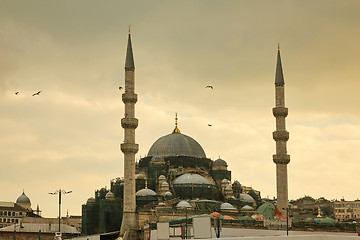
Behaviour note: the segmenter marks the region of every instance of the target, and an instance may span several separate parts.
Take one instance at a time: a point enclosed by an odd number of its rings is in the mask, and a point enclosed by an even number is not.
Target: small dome
[[[232,204],[228,203],[223,203],[220,205],[220,209],[223,210],[236,210],[236,208],[234,208]]]
[[[221,183],[226,184],[230,183],[231,182],[227,179],[223,179],[221,182]]]
[[[147,178],[143,175],[145,174],[136,174],[135,177],[135,179],[145,179]]]
[[[167,205],[163,202],[161,202],[157,205],[160,206],[165,206]]]
[[[226,166],[227,167],[228,166],[226,161],[223,160],[219,158],[220,159],[218,159],[213,162],[213,166]]]
[[[165,196],[173,196],[173,194],[171,192],[167,191],[166,193],[165,191]]]
[[[169,187],[169,184],[167,182],[163,182],[161,185],[161,187]]]
[[[164,157],[160,156],[154,156],[151,158],[151,162],[165,162],[165,161]]]
[[[96,200],[92,197],[91,197],[87,200],[86,204],[92,204],[96,203]]]
[[[165,180],[167,178],[163,175],[161,175],[157,178],[160,180]]]
[[[244,202],[253,203],[255,203],[255,201],[249,194],[241,193],[240,192],[240,196],[239,199]]]
[[[176,208],[192,208],[192,206],[186,201],[180,201],[176,206]]]
[[[113,194],[110,190],[105,196],[105,198],[109,200],[114,199],[115,199],[115,197],[114,192]]]
[[[226,186],[225,190],[230,191],[232,191],[232,187],[228,185],[229,186]]]
[[[159,138],[151,147],[148,152],[148,156],[158,156],[158,155],[166,157],[171,156],[187,156],[201,158],[205,158],[206,156],[204,150],[198,142],[192,138],[186,135],[176,132]]]
[[[186,173],[176,178],[172,183],[175,184],[202,184],[213,185],[211,182],[211,181],[200,175],[191,173]]]
[[[24,192],[23,191],[22,195],[17,198],[16,203],[18,203],[22,204],[27,203],[27,204],[31,203],[29,198],[26,196]]]
[[[136,191],[136,196],[155,196],[157,195],[156,192],[152,191],[154,190],[148,189],[143,189],[139,190],[137,193]]]
[[[244,206],[240,209],[243,211],[249,211],[254,210],[251,206],[247,205]]]

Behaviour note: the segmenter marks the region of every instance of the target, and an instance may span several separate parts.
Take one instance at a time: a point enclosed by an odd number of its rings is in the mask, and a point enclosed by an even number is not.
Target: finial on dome
[[[176,112],[175,119],[175,128],[172,133],[181,133],[177,126],[178,124],[177,119],[178,121],[177,114]]]
[[[278,41],[278,52],[280,50],[280,46]]]
[[[130,24],[129,26],[129,35],[130,33]]]
[[[145,189],[148,189],[147,184],[147,179],[145,179]]]

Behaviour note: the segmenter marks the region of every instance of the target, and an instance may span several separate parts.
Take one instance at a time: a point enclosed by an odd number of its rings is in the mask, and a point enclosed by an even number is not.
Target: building
[[[335,218],[338,222],[349,221],[359,221],[360,219],[360,200],[350,201],[340,200],[342,201],[335,201],[334,204],[334,212]]]

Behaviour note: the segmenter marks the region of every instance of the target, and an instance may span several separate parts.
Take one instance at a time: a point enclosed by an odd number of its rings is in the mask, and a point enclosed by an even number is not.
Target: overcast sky
[[[136,117],[140,120],[135,140],[140,146],[137,159],[146,155],[150,147],[159,137],[171,133],[174,127],[174,115],[178,113],[180,131],[198,141],[209,158],[216,160],[219,156],[227,162],[232,173],[232,179],[261,191],[262,198],[276,196],[275,167],[271,157],[275,152],[275,141],[271,138],[276,124],[272,112],[274,105],[274,81],[278,41],[280,45],[285,83],[286,105],[289,109],[286,128],[291,133],[287,148],[292,160],[288,165],[289,183],[289,199],[307,196],[352,200],[359,198],[360,120],[360,66],[360,14],[360,2],[355,0],[241,1],[115,1],[71,0],[57,1],[21,1],[5,0],[0,2],[0,156],[1,162],[0,201],[16,201],[24,189],[34,209],[38,203],[44,217],[56,217],[58,212],[58,198],[47,193],[58,189],[73,190],[71,194],[63,197],[62,214],[81,215],[81,207],[95,190],[109,185],[110,179],[123,176],[123,153],[118,149],[124,134],[119,122],[125,112],[118,87],[124,85],[124,66],[129,23],[130,23],[136,70],[136,90],[139,100],[136,104]],[[41,95],[32,97],[32,93],[42,90]],[[205,85],[212,85],[214,89],[206,89]]]

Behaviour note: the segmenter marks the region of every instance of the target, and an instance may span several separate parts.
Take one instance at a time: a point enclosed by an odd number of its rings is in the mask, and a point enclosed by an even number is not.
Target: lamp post
[[[48,193],[52,195],[57,195],[58,193],[59,197],[59,234],[61,231],[60,225],[61,223],[61,195],[64,194],[68,194],[72,192],[73,191],[67,191],[61,189],[57,190],[54,192]]]
[[[14,234],[13,239],[16,240],[16,228],[17,224],[15,222],[14,227]],[[24,228],[21,222],[20,221],[19,227],[20,225],[20,228]]]
[[[288,229],[289,223],[288,225],[289,213],[289,208],[287,207],[286,209],[284,208],[281,209],[286,210],[286,218],[287,216],[286,220],[287,226],[286,225],[287,235],[288,237]]]

